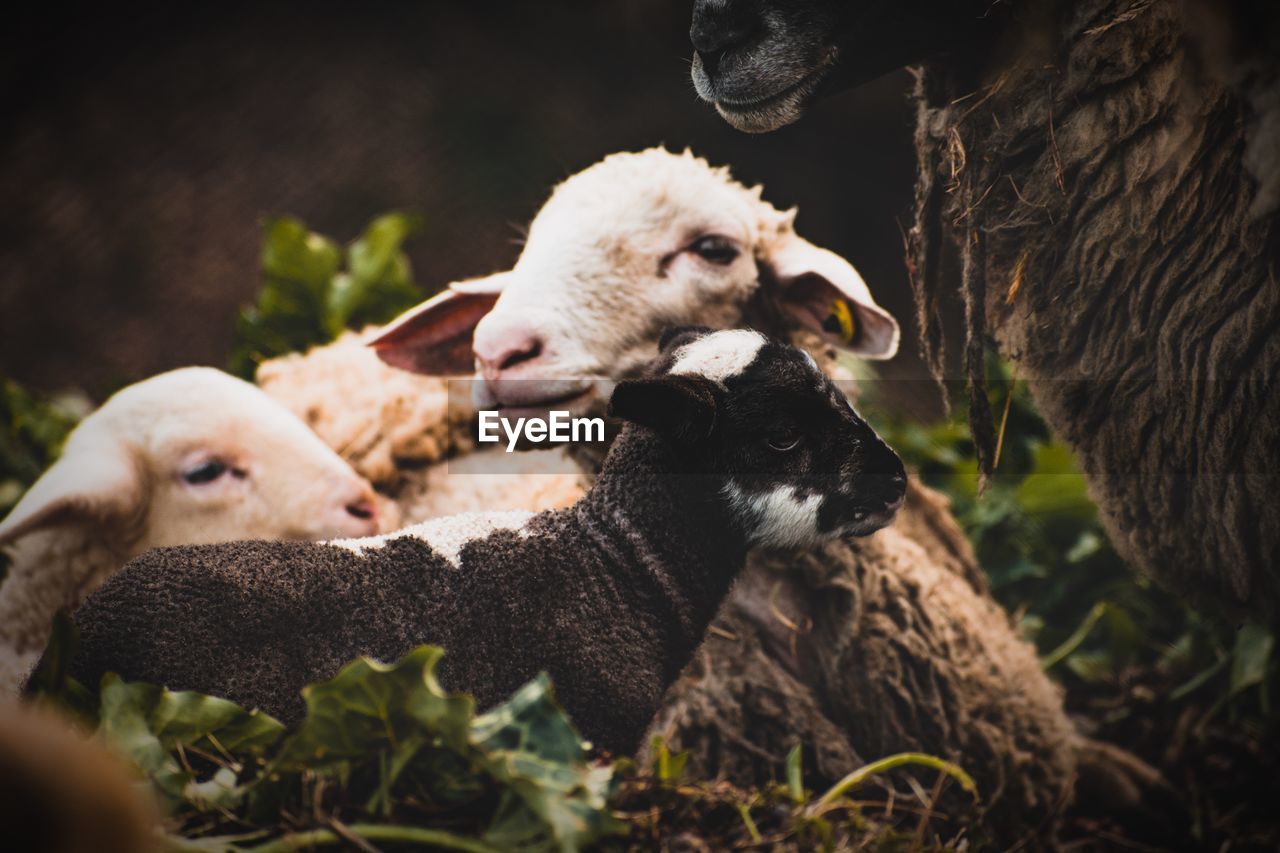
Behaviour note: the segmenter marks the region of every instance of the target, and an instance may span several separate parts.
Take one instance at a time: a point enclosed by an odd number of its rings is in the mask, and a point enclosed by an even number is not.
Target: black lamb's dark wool
[[[360,555],[342,547],[291,542],[253,542],[161,549],[138,558],[94,595],[76,615],[83,650],[74,667],[75,676],[93,685],[108,670],[136,680],[223,696],[291,722],[302,715],[301,687],[322,680],[359,654],[392,661],[421,643],[435,643],[448,649],[439,674],[445,688],[470,691],[482,707],[497,703],[542,670],[551,673],[559,698],[580,728],[600,746],[627,754],[651,718],[666,687],[686,663],[744,561],[745,546],[699,478],[669,472],[681,470],[662,440],[642,428],[630,428],[615,443],[604,472],[586,500],[568,510],[539,514],[524,531],[499,531],[465,545],[457,568],[423,541],[407,535]]]

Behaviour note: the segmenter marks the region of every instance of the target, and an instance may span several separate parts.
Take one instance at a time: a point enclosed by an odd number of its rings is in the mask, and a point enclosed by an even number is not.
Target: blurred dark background
[[[854,261],[882,302],[909,327],[909,301],[900,230],[910,204],[914,165],[905,71],[822,103],[805,123],[756,138],[733,131],[694,96],[688,77],[690,0],[484,4],[377,0],[369,2],[48,5],[22,13],[2,35],[4,120],[0,142],[0,372],[42,391],[75,385],[99,395],[126,381],[186,363],[226,364],[235,313],[259,287],[260,223],[266,215],[289,214],[342,241],[352,239],[373,216],[391,209],[419,211],[428,224],[409,246],[417,281],[426,288],[508,266],[518,254],[518,235],[554,183],[612,151],[664,144],[732,165],[739,180],[765,183],[767,198],[780,207],[800,205],[800,233]],[[910,339],[888,374],[923,377]]]

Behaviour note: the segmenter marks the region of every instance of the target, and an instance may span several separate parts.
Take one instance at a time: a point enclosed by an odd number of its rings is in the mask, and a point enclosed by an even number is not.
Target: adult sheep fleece
[[[908,62],[925,61],[917,89],[917,208],[909,248],[926,356],[939,378],[944,373],[942,317],[962,300],[966,317],[965,361],[980,461],[989,468],[994,446],[992,421],[982,390],[982,348],[990,336],[1015,363],[1050,426],[1077,453],[1112,540],[1129,561],[1194,601],[1272,620],[1280,616],[1280,407],[1272,388],[1280,369],[1280,235],[1280,6],[1248,0],[1029,0],[1002,4],[921,0],[892,4],[810,0],[806,26],[780,0],[697,0],[694,5],[695,85],[736,126],[761,132],[798,119],[811,98],[842,76],[856,83]],[[947,269],[957,248],[960,270]],[[919,25],[899,26],[905,12]]]

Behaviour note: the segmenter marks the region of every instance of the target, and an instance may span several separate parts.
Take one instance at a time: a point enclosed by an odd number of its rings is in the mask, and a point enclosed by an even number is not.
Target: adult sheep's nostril
[[[693,19],[690,31],[690,39],[696,51],[700,54],[704,64],[714,65],[718,55],[748,41],[755,31],[757,22],[748,5],[740,0],[697,0],[694,4]]]

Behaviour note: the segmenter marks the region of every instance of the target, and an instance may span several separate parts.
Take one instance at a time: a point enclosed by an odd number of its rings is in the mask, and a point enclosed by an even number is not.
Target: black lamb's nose
[[[862,461],[862,474],[875,478],[886,504],[897,504],[905,494],[906,486],[906,472],[901,458],[886,444],[876,436],[864,446]]]
[[[705,61],[716,59],[715,55],[746,42],[755,32],[757,21],[747,0],[695,0],[690,36],[693,46]]]
[[[862,469],[864,473],[882,475],[888,478],[905,479],[905,469],[898,455],[874,433],[870,433],[869,439],[864,441],[862,449]]]

